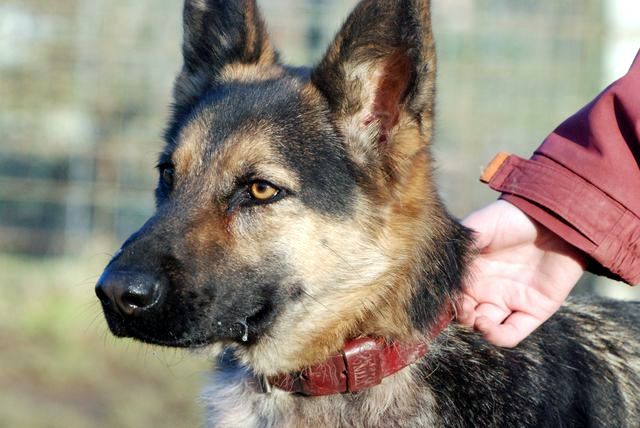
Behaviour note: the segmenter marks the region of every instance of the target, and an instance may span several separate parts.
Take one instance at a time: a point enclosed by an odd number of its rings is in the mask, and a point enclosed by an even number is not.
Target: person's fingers
[[[475,313],[475,307],[477,303],[473,298],[467,295],[464,295],[462,300],[458,304],[456,317],[459,323],[468,327],[473,328],[476,316]]]
[[[498,324],[502,323],[512,312],[510,309],[502,307],[497,304],[488,302],[484,302],[476,306],[475,311],[476,317],[485,317],[490,319],[493,323]]]
[[[528,314],[521,312],[515,312],[508,317],[502,324],[493,323],[488,317],[477,317],[475,324],[475,328],[482,333],[486,340],[495,345],[503,347],[514,347],[517,345],[537,328],[541,325],[542,321]]]

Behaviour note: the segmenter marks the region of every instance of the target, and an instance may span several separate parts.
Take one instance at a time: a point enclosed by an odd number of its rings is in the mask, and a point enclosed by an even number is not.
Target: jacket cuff
[[[619,278],[630,284],[640,284],[640,219],[618,202],[590,183],[551,159],[539,154],[528,160],[512,155],[500,153],[487,168],[481,179],[493,189],[503,193],[502,198],[513,204],[535,220],[574,246],[587,254],[609,271],[610,276]],[[597,273],[603,273],[596,266]]]

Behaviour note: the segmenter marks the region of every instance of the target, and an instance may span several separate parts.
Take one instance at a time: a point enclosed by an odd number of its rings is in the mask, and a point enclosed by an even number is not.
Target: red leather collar
[[[383,338],[362,337],[346,342],[340,354],[332,356],[324,362],[304,369],[296,374],[283,374],[261,379],[260,384],[262,392],[269,393],[273,387],[289,392],[301,394],[307,396],[320,396],[336,394],[353,393],[380,384],[384,378],[389,376],[417,361],[427,353],[428,347],[426,342],[406,344],[394,342],[386,343]],[[429,339],[434,339],[451,321],[451,316],[447,315],[442,317],[429,332]]]

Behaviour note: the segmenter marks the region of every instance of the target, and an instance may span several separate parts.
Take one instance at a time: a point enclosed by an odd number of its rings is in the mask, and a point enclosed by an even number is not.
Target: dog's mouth
[[[276,306],[270,301],[264,301],[242,314],[220,314],[216,316],[196,316],[182,319],[171,314],[158,313],[154,314],[144,314],[137,317],[127,318],[107,307],[103,307],[108,326],[112,333],[117,337],[130,338],[146,343],[161,346],[183,348],[202,348],[218,342],[235,342],[243,346],[250,346],[254,344],[263,336],[267,334],[277,315]]]

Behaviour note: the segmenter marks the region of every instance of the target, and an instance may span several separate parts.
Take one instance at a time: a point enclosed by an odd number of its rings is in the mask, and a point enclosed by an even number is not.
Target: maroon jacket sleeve
[[[588,255],[597,263],[591,266],[592,270],[622,279],[631,284],[640,284],[640,51],[628,74],[603,91],[597,98],[563,123],[548,137],[528,161],[514,156],[503,156],[485,178],[490,187],[503,193],[502,197]]]

